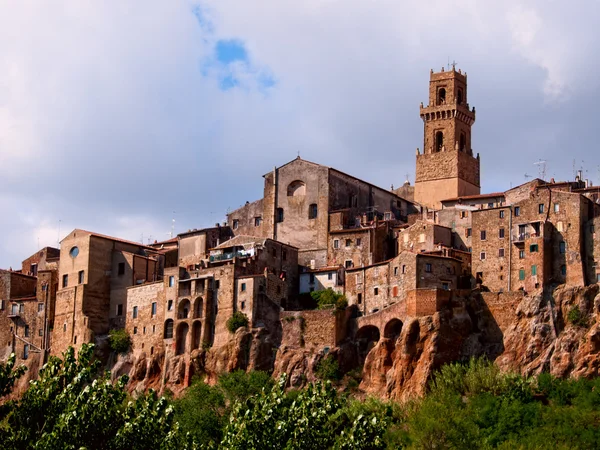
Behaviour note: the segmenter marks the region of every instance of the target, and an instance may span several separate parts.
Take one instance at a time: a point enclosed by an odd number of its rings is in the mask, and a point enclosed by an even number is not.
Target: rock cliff
[[[484,355],[493,360],[504,370],[530,375],[548,371],[557,376],[591,377],[600,374],[600,297],[598,284],[583,288],[568,288],[561,286],[542,295],[529,296],[521,292],[501,294],[474,291],[467,295],[453,298],[449,305],[433,315],[406,319],[397,338],[381,338],[369,346],[365,355],[361,356],[360,345],[350,337],[337,347],[313,346],[308,342],[297,345],[285,345],[286,340],[265,329],[237,330],[226,345],[205,350],[197,350],[188,357],[159,355],[149,358],[145,355],[135,360],[130,356],[120,359],[113,368],[113,374],[130,373],[132,389],[167,388],[176,393],[182,391],[194,374],[214,383],[219,374],[237,369],[271,371],[275,377],[287,372],[290,387],[298,387],[317,378],[316,373],[319,363],[324,357],[336,359],[341,373],[363,371],[359,389],[368,394],[402,401],[423,393],[434,371],[445,363]],[[353,335],[350,322],[349,335]]]

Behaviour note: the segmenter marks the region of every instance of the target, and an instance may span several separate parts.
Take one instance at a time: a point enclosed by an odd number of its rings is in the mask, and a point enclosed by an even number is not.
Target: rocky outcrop
[[[298,344],[283,344],[280,336],[274,336],[265,329],[239,329],[224,346],[196,351],[187,356],[157,355],[150,357],[144,354],[136,360],[130,357],[121,357],[114,366],[113,373],[129,373],[133,390],[154,387],[158,389],[165,387],[177,393],[185,388],[193,376],[199,376],[211,383],[216,382],[220,373],[236,370],[267,370],[277,377],[285,372],[288,376],[288,386],[296,388],[317,379],[317,367],[324,357],[335,358],[342,373],[362,368],[362,379],[359,388],[367,394],[403,401],[423,393],[434,372],[445,363],[486,355],[504,370],[530,375],[548,371],[557,376],[593,377],[600,373],[600,297],[598,284],[583,288],[567,288],[562,286],[544,294],[528,296],[523,293],[492,294],[473,291],[469,296],[453,298],[447,307],[433,315],[407,319],[396,339],[383,337],[367,346],[361,355],[360,345],[349,338],[337,347],[311,346],[310,342],[298,340]]]

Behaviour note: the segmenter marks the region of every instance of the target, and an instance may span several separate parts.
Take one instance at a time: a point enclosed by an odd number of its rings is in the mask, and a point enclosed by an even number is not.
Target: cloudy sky
[[[175,233],[220,222],[227,211],[262,196],[262,174],[298,156],[337,168],[386,188],[414,178],[414,148],[423,146],[419,102],[427,102],[429,69],[439,70],[452,59],[468,74],[469,102],[478,109],[472,148],[482,156],[482,191],[503,190],[525,181],[525,175],[537,175],[536,160],[547,160],[547,177],[572,179],[573,165],[584,168],[586,177],[600,183],[600,153],[596,147],[600,98],[600,2],[596,0],[403,0],[221,0],[192,2],[175,0],[69,0],[46,2],[35,0],[0,0],[0,268],[16,267],[39,247],[52,245],[75,227],[138,241],[168,238],[175,217]]]

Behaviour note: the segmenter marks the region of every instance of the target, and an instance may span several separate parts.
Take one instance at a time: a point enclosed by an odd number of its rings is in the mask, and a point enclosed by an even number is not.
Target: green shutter
[[[525,278],[525,271],[524,269],[520,269],[519,272],[519,280],[524,280]]]
[[[531,268],[531,272],[532,276],[536,276],[537,274],[537,267],[536,265],[532,265]]]

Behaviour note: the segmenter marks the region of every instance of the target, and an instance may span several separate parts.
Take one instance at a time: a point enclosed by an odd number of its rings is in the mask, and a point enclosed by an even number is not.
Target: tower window
[[[309,207],[309,219],[313,219],[317,218],[318,212],[318,208],[317,204],[311,204]]]
[[[277,208],[277,215],[276,220],[277,218],[277,223],[280,223],[284,221],[284,212],[283,208]]]
[[[443,132],[441,131],[437,131],[435,137],[435,148],[437,152],[441,151],[444,144],[444,139]]]
[[[460,151],[465,151],[466,149],[466,137],[464,133],[461,133],[460,138],[459,147]]]
[[[445,104],[446,98],[446,92],[445,88],[440,88],[438,92],[438,105],[440,105]]]
[[[457,104],[460,105],[463,103],[463,93],[462,89],[459,88],[457,92]]]

